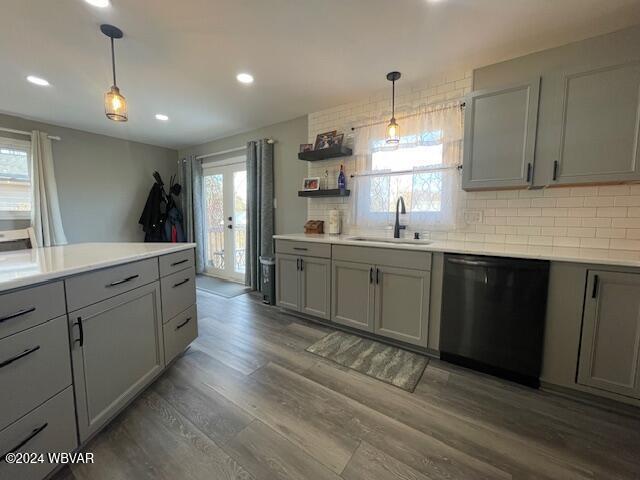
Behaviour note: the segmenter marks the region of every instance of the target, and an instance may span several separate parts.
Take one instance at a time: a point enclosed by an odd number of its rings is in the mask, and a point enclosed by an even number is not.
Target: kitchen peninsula
[[[17,449],[32,452],[71,452],[102,428],[164,370],[197,336],[197,319],[195,291],[194,244],[90,243],[0,253],[0,407],[0,448],[2,455]],[[0,478],[43,478],[56,466],[45,462],[28,465],[0,464]]]

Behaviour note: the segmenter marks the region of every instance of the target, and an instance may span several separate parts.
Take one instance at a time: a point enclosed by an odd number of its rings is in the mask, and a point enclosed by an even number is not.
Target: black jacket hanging
[[[165,213],[163,210],[164,196],[163,187],[157,183],[154,183],[149,194],[139,222],[142,226],[145,233],[145,242],[160,242],[164,241],[164,231]]]

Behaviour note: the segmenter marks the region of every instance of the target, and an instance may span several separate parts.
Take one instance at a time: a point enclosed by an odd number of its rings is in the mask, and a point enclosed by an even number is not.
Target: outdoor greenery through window
[[[30,165],[30,142],[5,138],[0,138],[0,218],[28,218],[31,210],[31,188]]]

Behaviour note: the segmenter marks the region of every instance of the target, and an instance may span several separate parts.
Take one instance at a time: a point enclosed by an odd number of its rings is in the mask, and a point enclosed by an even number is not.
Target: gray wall
[[[65,233],[70,243],[94,241],[142,241],[145,236],[137,223],[153,180],[152,173],[156,169],[168,183],[170,175],[177,172],[178,151],[57,126],[35,122],[17,117],[0,114],[0,126],[9,128],[29,131],[35,129],[62,137],[62,141],[53,141],[54,165]],[[0,220],[0,230],[27,227],[29,222]],[[0,136],[5,136],[5,132],[0,132]]]
[[[306,143],[308,134],[307,115],[292,120],[276,124],[249,132],[213,141],[179,151],[180,159],[189,154],[201,155],[226,150],[244,145],[249,141],[264,138],[273,138],[276,142],[274,146],[275,151],[274,174],[276,204],[275,221],[275,233],[289,233],[300,232],[306,220],[307,200],[297,196],[297,192],[301,189],[302,180],[307,174],[307,162],[298,160],[297,155],[300,143]]]

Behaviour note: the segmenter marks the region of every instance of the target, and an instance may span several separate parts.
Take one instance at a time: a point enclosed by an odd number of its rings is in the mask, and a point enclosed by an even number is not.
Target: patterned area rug
[[[408,391],[413,392],[429,361],[427,357],[361,337],[337,331],[329,334],[310,346],[306,350],[381,381],[388,383]]]

